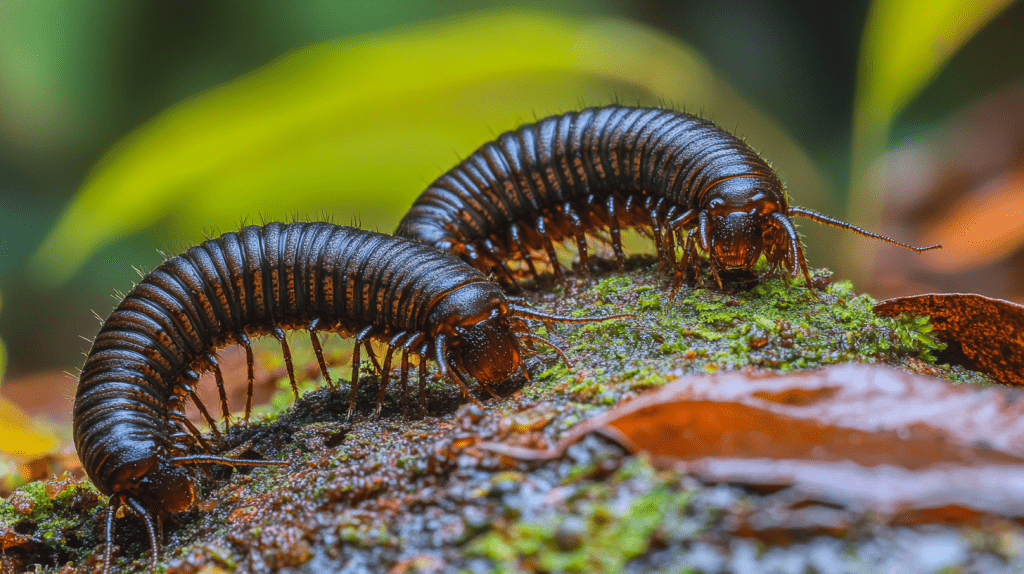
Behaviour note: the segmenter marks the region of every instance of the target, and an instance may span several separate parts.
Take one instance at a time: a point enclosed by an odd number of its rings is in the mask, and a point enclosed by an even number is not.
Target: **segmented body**
[[[400,350],[403,389],[409,372],[409,355],[420,355],[421,394],[427,357],[438,361],[441,372],[468,393],[466,374],[486,386],[503,382],[522,371],[520,339],[547,341],[529,332],[523,319],[581,322],[592,321],[547,315],[506,300],[496,285],[459,259],[413,241],[327,223],[298,223],[252,226],[207,241],[163,262],[130,291],[101,327],[82,370],[74,408],[74,439],[83,467],[98,489],[112,498],[107,524],[109,541],[114,510],[123,503],[145,517],[156,555],[162,516],[189,508],[197,497],[195,466],[211,464],[277,464],[212,456],[205,440],[184,416],[184,403],[192,398],[215,430],[212,418],[193,391],[200,370],[214,370],[221,389],[221,406],[226,416],[227,406],[214,349],[235,343],[245,346],[249,359],[249,400],[252,392],[252,354],[249,335],[272,335],[280,340],[295,390],[291,361],[283,329],[308,329],[324,377],[330,382],[317,334],[323,330],[356,337],[350,398],[351,409],[357,387],[360,344],[371,354],[370,338],[387,342],[380,395],[386,386],[393,353]]]
[[[432,183],[416,200],[395,232],[457,255],[484,272],[495,270],[507,281],[514,283],[516,274],[506,263],[520,259],[536,277],[535,255],[544,252],[557,280],[562,277],[554,246],[566,240],[575,240],[583,270],[588,269],[587,235],[606,235],[621,266],[625,257],[620,236],[622,228],[636,228],[653,237],[660,261],[667,267],[675,266],[677,249],[681,250],[677,280],[688,265],[694,265],[698,251],[707,252],[716,280],[720,269],[750,269],[763,253],[774,272],[785,266],[795,275],[801,269],[810,284],[800,240],[789,216],[799,216],[910,247],[805,209],[790,207],[783,184],[770,165],[742,140],[703,118],[671,110],[613,105],[549,117],[498,136]]]

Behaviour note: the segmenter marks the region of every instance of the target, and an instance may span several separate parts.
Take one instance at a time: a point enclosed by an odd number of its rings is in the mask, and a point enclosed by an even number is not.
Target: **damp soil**
[[[986,376],[935,360],[942,347],[920,317],[884,318],[871,314],[872,299],[816,270],[817,296],[798,283],[777,278],[762,282],[752,275],[727,277],[725,290],[684,286],[672,297],[669,282],[650,258],[636,257],[622,273],[599,261],[590,278],[571,276],[568,284],[523,292],[529,302],[552,312],[581,315],[632,312],[634,319],[539,329],[566,349],[571,368],[543,347],[527,360],[532,381],[519,380],[477,395],[483,406],[468,404],[457,389],[432,380],[423,406],[412,391],[405,400],[394,378],[375,416],[379,377],[365,367],[355,413],[347,413],[348,382],[336,392],[323,388],[306,392],[295,404],[245,428],[235,427],[219,448],[234,455],[286,461],[288,466],[234,470],[216,466],[206,479],[197,506],[166,521],[161,573],[269,572],[296,573],[539,572],[794,573],[992,573],[1024,571],[1024,527],[1014,519],[993,514],[957,513],[917,520],[817,503],[793,504],[785,488],[706,483],[680,471],[655,469],[643,455],[633,456],[595,434],[570,447],[563,458],[542,462],[520,462],[471,447],[481,440],[548,449],[576,425],[644,392],[681,376],[720,371],[793,371],[852,361],[883,363],[965,384],[992,385]],[[93,572],[101,568],[104,499],[88,486],[66,478],[24,486],[0,505],[0,572]],[[115,572],[147,572],[151,550],[141,521],[129,514],[116,519]]]

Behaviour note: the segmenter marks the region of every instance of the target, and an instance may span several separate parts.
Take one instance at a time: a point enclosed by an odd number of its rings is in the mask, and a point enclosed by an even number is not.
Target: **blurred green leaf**
[[[70,278],[99,247],[162,222],[180,237],[194,238],[200,229],[236,228],[240,219],[332,216],[342,224],[357,213],[363,226],[390,231],[415,196],[436,176],[498,132],[545,115],[619,99],[650,104],[685,102],[688,110],[709,112],[727,128],[742,124],[754,146],[763,140],[771,158],[785,165],[791,183],[802,187],[802,198],[820,195],[822,185],[815,169],[791,139],[733,94],[688,47],[654,30],[617,19],[578,19],[533,13],[491,12],[329,42],[297,51],[234,81],[172,107],[122,140],[97,164],[66,212],[33,257],[36,279],[56,283]]]
[[[871,7],[865,27],[859,66],[859,80],[856,105],[858,131],[862,132],[876,126],[888,127],[895,115],[938,73],[945,64],[975,33],[1010,4],[1013,0],[876,0]]]
[[[855,102],[848,218],[854,221],[873,221],[881,207],[875,198],[866,197],[867,191],[863,183],[870,165],[886,148],[892,122],[900,111],[933,79],[952,56],[987,23],[1014,0],[875,0],[871,6],[865,26],[859,63],[857,92]],[[860,251],[862,268],[867,265],[875,246],[869,246]]]
[[[82,0],[18,1],[0,1],[0,20],[3,32],[0,36],[0,140],[10,146],[4,153],[16,155],[54,154],[54,150],[73,149],[73,143],[80,144],[97,130],[116,111],[103,100],[110,100],[109,83],[96,80],[109,72],[110,60],[119,47],[115,34],[124,34],[123,21],[117,18],[131,8],[127,0],[92,2]]]

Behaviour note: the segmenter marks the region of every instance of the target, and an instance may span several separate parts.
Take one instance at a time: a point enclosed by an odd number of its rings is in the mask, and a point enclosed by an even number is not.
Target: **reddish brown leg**
[[[709,260],[712,275],[719,289],[723,289],[723,285],[719,275],[717,261],[712,255]]]
[[[676,266],[676,254],[677,244],[681,243],[677,237],[677,233],[671,227],[667,225],[667,219],[666,217],[664,226],[665,232],[666,255],[667,257],[668,269],[674,269]]]
[[[320,326],[320,319],[315,317],[311,322],[308,328],[312,345],[322,374],[329,387],[333,390],[337,389],[329,375],[318,334]]]
[[[409,363],[408,356],[409,354],[408,349],[403,347],[401,362],[401,402],[402,418],[403,422],[407,420],[407,407],[408,375]]]
[[[354,410],[354,405],[359,383],[360,350],[361,344],[358,340],[354,344],[352,355],[352,374],[350,386],[349,401],[349,408],[348,417],[351,417]]]
[[[230,427],[230,414],[223,375],[216,357],[213,353],[207,353],[205,359],[213,371],[218,390],[221,409],[225,427],[225,433]]]
[[[381,405],[389,382],[391,366],[394,351],[403,341],[408,334],[404,332],[400,332],[389,341],[387,351],[385,357],[381,374],[381,381],[379,389],[375,408],[374,417],[378,417],[381,410]]]
[[[407,412],[407,393],[409,362],[409,354],[414,352],[415,348],[423,342],[425,336],[421,333],[415,333],[412,337],[408,338],[403,345],[402,352],[401,375],[402,395],[401,400],[402,404],[403,420],[406,420]]]
[[[690,269],[692,269],[694,273],[699,285],[704,286],[704,281],[700,266],[700,255],[698,251],[698,244],[699,242],[695,234],[692,233],[687,236],[687,257]]]
[[[561,267],[557,258],[554,246],[552,241],[547,233],[545,218],[541,214],[536,221],[536,229],[541,238],[543,246],[547,254],[552,267],[554,278],[557,283],[564,283]]]
[[[295,399],[298,400],[299,396],[297,385],[294,373],[294,368],[289,346],[288,346],[285,332],[280,327],[274,326],[271,333],[281,344],[287,372]]]
[[[374,351],[372,347],[372,342],[369,338],[364,341],[364,347],[366,352],[370,359],[375,371],[379,374],[381,373],[381,366],[377,359]]]
[[[360,348],[363,344],[370,337],[373,330],[373,325],[365,328],[356,336],[352,355],[352,375],[349,398],[349,412],[347,416],[351,417],[354,412],[355,399],[357,394],[359,383]]]
[[[529,251],[526,247],[523,241],[520,230],[517,224],[513,224],[510,228],[510,235],[513,241],[516,245],[522,257],[526,263],[530,272],[533,276],[535,280],[539,280],[539,275],[534,265]]]
[[[499,254],[501,250],[489,239],[485,239],[481,246],[489,260],[494,262],[500,272],[510,284],[516,288],[519,288],[519,284],[513,273],[504,260]],[[481,268],[478,264],[476,267]]]
[[[614,252],[615,252],[617,264],[621,270],[624,266],[625,254],[624,255],[621,239],[621,230],[618,217],[618,210],[615,195],[609,195],[606,204],[606,209],[608,213],[610,224],[610,235]]]
[[[245,349],[246,353],[247,367],[247,379],[248,383],[247,388],[245,415],[245,423],[248,427],[252,408],[252,403],[254,391],[254,356],[250,340],[244,332],[239,334],[238,339]]]
[[[210,414],[205,406],[196,393],[195,390],[190,387],[188,390],[189,396],[200,412],[210,427],[215,437],[219,442],[222,438],[222,435],[216,425],[215,421]]]
[[[197,440],[203,449],[207,452],[213,452],[210,446],[206,441],[200,432],[187,418],[181,408],[181,402],[179,397],[175,396],[168,401],[168,418],[179,424],[184,426]]]
[[[662,200],[660,200],[652,207],[652,201],[648,200],[646,205],[652,229],[652,234],[654,239],[660,270],[666,270],[668,263],[668,258],[663,240],[663,232],[660,219],[658,215]]]
[[[429,343],[425,343],[421,346],[418,354],[420,358],[418,368],[419,398],[420,403],[421,419],[426,416],[427,397],[426,396],[427,361],[427,355],[429,352]]]
[[[589,274],[588,252],[583,224],[582,220],[569,203],[566,203],[563,209],[573,226],[576,241],[580,260],[581,273],[585,276]]]

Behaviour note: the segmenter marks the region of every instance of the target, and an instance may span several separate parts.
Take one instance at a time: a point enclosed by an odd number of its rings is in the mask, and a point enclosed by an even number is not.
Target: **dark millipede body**
[[[621,267],[624,257],[620,235],[622,228],[636,228],[653,237],[661,265],[674,268],[677,248],[682,249],[675,282],[678,287],[688,266],[696,269],[698,249],[707,254],[717,283],[721,269],[750,269],[763,253],[773,274],[785,266],[795,278],[801,270],[810,288],[811,283],[799,236],[790,218],[796,215],[919,251],[940,247],[913,247],[803,208],[790,207],[782,182],[769,165],[741,139],[702,118],[671,110],[613,105],[549,117],[498,136],[435,181],[414,203],[395,232],[458,255],[483,272],[497,271],[507,283],[517,282],[506,260],[521,258],[536,278],[533,254],[545,251],[557,281],[562,279],[553,244],[574,239],[584,273],[588,267],[586,235],[606,232]]]
[[[538,312],[505,297],[496,285],[457,258],[413,241],[331,224],[299,223],[250,226],[205,242],[163,262],[134,287],[102,325],[82,370],[74,408],[74,439],[83,466],[96,487],[110,498],[106,526],[107,545],[103,572],[110,571],[113,517],[123,504],[144,518],[153,549],[152,566],[156,565],[163,516],[188,509],[197,497],[198,469],[209,464],[260,465],[284,463],[213,456],[210,445],[184,415],[185,401],[193,400],[219,438],[218,428],[192,388],[202,370],[213,370],[220,390],[223,415],[229,413],[214,350],[229,344],[244,345],[249,359],[249,396],[246,420],[251,406],[253,360],[249,335],[271,335],[280,340],[294,391],[295,383],[284,329],[308,329],[322,374],[332,387],[317,333],[332,332],[355,336],[352,383],[349,398],[350,415],[357,388],[360,344],[373,357],[370,339],[387,342],[378,406],[386,386],[393,353],[400,349],[402,389],[408,381],[409,355],[418,356],[422,400],[426,358],[437,360],[441,373],[468,394],[466,374],[476,379],[485,389],[523,372],[521,339],[555,345],[529,331],[525,321],[586,322],[610,318],[568,318]]]

